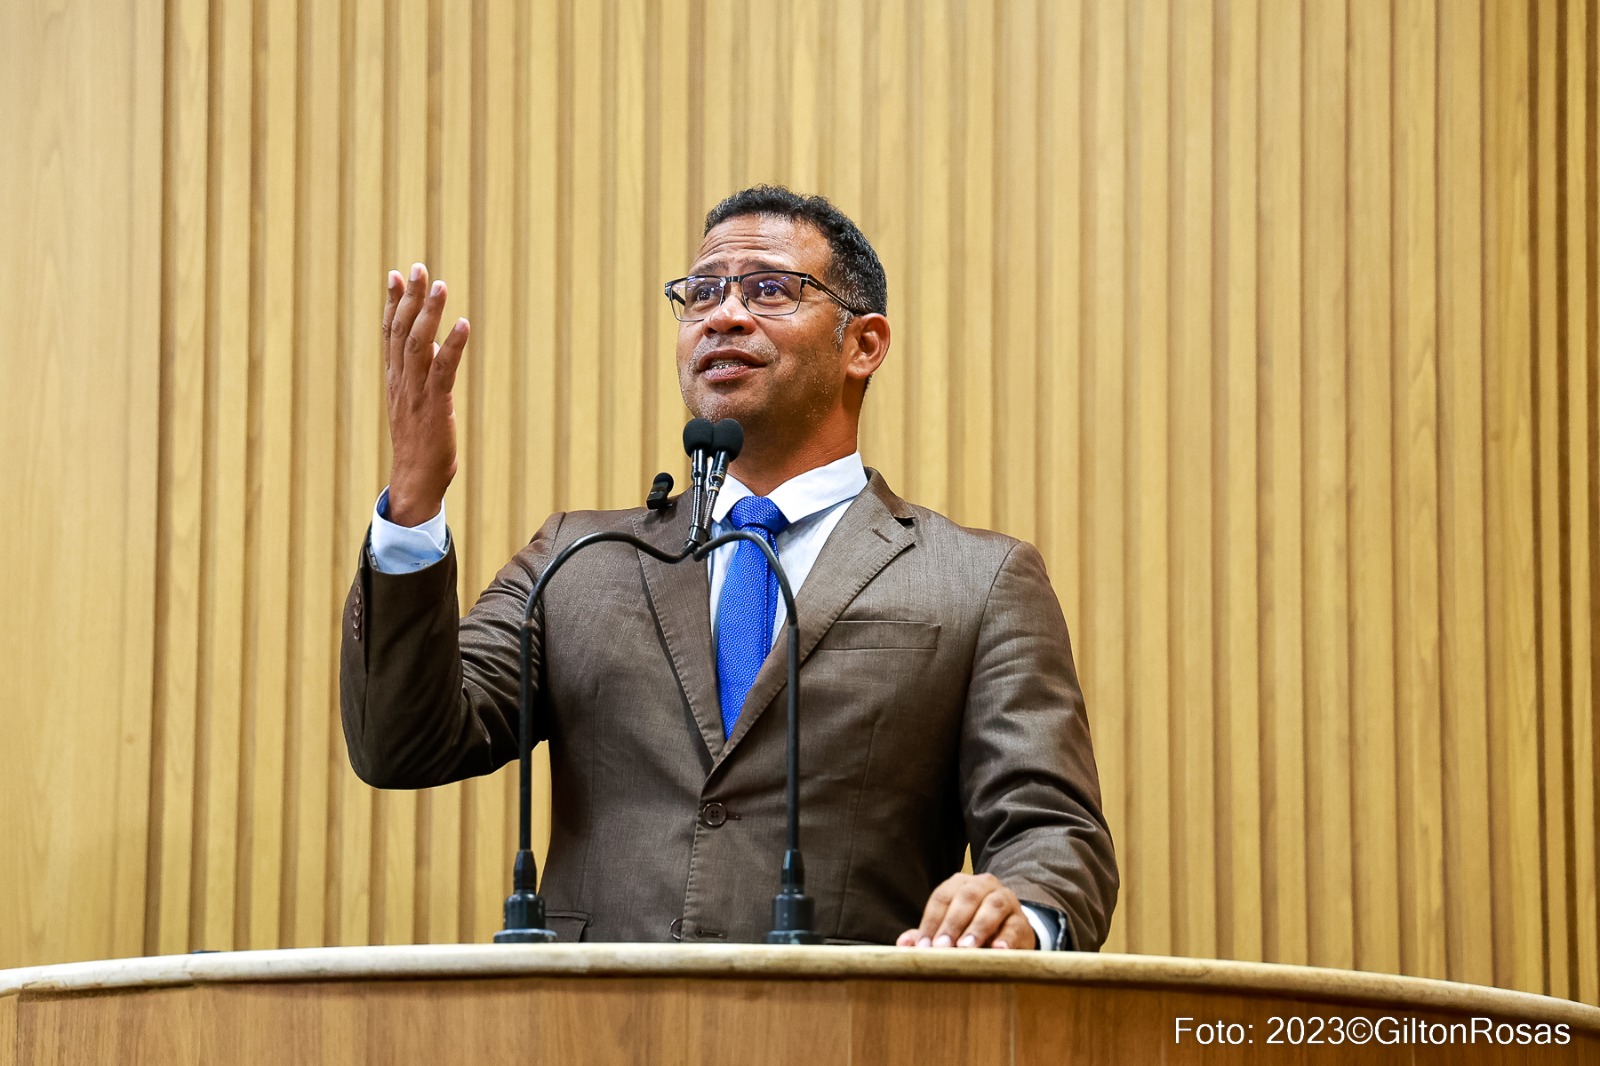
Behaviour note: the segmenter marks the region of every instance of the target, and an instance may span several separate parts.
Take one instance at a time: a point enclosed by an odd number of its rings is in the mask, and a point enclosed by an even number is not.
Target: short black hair
[[[716,226],[732,218],[753,215],[770,215],[808,222],[821,232],[831,248],[831,260],[824,281],[855,309],[869,313],[886,314],[888,293],[885,271],[875,250],[857,225],[822,195],[800,195],[781,185],[760,184],[735,192],[713,207],[706,217],[703,236]]]

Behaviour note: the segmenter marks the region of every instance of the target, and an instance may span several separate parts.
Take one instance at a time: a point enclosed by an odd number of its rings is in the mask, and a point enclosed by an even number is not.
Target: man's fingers
[[[470,323],[464,318],[459,318],[443,343],[437,346],[430,374],[430,380],[436,389],[446,393],[452,390],[470,333]]]
[[[921,936],[920,929],[913,928],[905,931],[897,938],[896,946],[903,947],[916,947]]]
[[[404,280],[400,272],[391,269],[388,273],[386,280],[386,300],[383,313],[382,324],[382,333],[386,343],[390,335],[391,328],[400,299],[404,291]]]
[[[398,367],[402,378],[410,368],[404,365],[410,353],[408,341],[427,294],[428,280],[426,266],[420,262],[413,264],[409,281],[397,305],[389,330],[387,340],[390,361]]]
[[[382,319],[382,337],[383,359],[386,379],[391,395],[399,382],[399,377],[402,367],[400,361],[394,358],[395,347],[391,342],[391,331],[396,312],[404,290],[404,279],[398,271],[390,270],[386,279],[386,298]]]
[[[414,372],[418,375],[414,380],[419,388],[427,381],[444,305],[447,295],[445,282],[436,279],[431,286],[406,340],[405,352],[408,378]]]
[[[956,947],[987,947],[1019,906],[1009,892],[1001,889],[991,892],[984,898],[965,928],[956,938]]]
[[[411,266],[410,280],[406,284],[391,324],[390,337],[395,340],[400,340],[408,335],[415,320],[422,307],[428,288],[428,274],[426,266],[419,262]]]
[[[950,903],[953,898],[962,879],[961,875],[955,875],[938,885],[929,898],[919,925],[919,942],[926,941],[922,946],[929,946],[943,921]]]
[[[992,947],[997,949],[1014,948],[1031,949],[1037,946],[1037,938],[1019,904],[1017,910],[1008,917],[991,943]]]
[[[956,946],[991,891],[991,887],[978,878],[968,881],[956,891],[933,937],[933,946],[940,947]]]
[[[986,948],[1005,922],[1006,916],[1013,906],[1010,894],[1001,888],[997,888],[979,900],[965,926],[950,933],[958,948]]]

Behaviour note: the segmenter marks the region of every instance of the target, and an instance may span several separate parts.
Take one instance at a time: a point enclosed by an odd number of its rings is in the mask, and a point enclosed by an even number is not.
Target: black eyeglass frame
[[[732,276],[706,275],[689,275],[665,283],[664,291],[676,319],[681,322],[703,321],[709,314],[696,318],[687,318],[678,312],[680,308],[687,314],[687,300],[673,291],[675,287],[694,280],[714,280],[722,283],[722,292],[716,306],[725,301],[728,284],[736,284],[742,306],[753,315],[760,317],[785,317],[798,312],[801,300],[797,298],[795,306],[788,311],[774,312],[760,311],[751,307],[742,283],[747,278],[769,275],[780,275],[800,279],[802,295],[806,284],[815,287],[853,315],[863,315],[871,312],[852,306],[817,277],[801,271],[765,269]]]

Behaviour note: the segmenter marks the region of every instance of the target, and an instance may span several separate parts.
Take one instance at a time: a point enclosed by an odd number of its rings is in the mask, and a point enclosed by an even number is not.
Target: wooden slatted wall
[[[1111,0],[1078,4],[1031,0],[661,0],[145,0],[110,20],[78,1],[62,17],[8,4],[0,29],[27,44],[3,70],[5,137],[24,161],[0,175],[12,248],[0,258],[0,303],[25,340],[7,364],[4,559],[3,701],[17,739],[4,747],[0,965],[110,954],[330,943],[484,940],[497,923],[513,834],[511,774],[419,794],[374,793],[349,773],[335,714],[337,612],[387,459],[377,327],[385,269],[426,259],[475,328],[460,386],[463,469],[448,501],[470,599],[551,508],[635,503],[656,469],[680,467],[671,321],[658,287],[689,263],[704,211],[724,193],[762,179],[827,193],[864,225],[889,267],[895,347],[868,400],[862,452],[908,498],[1041,544],[1072,626],[1125,880],[1111,949],[1360,967],[1507,985],[1600,1002],[1595,697],[1600,652],[1600,369],[1597,365],[1597,15],[1594,0]]]

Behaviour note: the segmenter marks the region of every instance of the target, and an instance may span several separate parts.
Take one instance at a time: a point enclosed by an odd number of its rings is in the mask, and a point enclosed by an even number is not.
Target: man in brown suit
[[[883,268],[862,233],[827,201],[761,186],[732,196],[712,211],[691,275],[667,286],[680,325],[677,360],[685,402],[699,417],[740,420],[747,436],[715,515],[717,530],[763,522],[796,591],[800,628],[803,839],[818,931],[831,940],[926,946],[1096,949],[1106,937],[1118,876],[1064,620],[1036,549],[1007,536],[965,528],[897,497],[855,451],[865,386],[890,347]],[[538,737],[550,745],[553,786],[552,838],[542,885],[551,925],[564,939],[750,941],[765,935],[784,842],[785,648],[758,592],[771,571],[724,547],[706,564],[665,565],[625,545],[604,545],[579,554],[551,581],[537,637]],[[461,619],[442,505],[456,462],[451,391],[469,333],[463,319],[436,345],[447,290],[418,263],[409,282],[392,272],[384,326],[394,467],[345,609],[340,703],[352,766],[378,787],[422,788],[490,772],[517,756],[518,631],[528,591],[554,554],[588,532],[621,528],[671,552],[683,546],[690,525],[687,503],[663,509],[554,514]],[[958,873],[970,843],[975,874]]]

